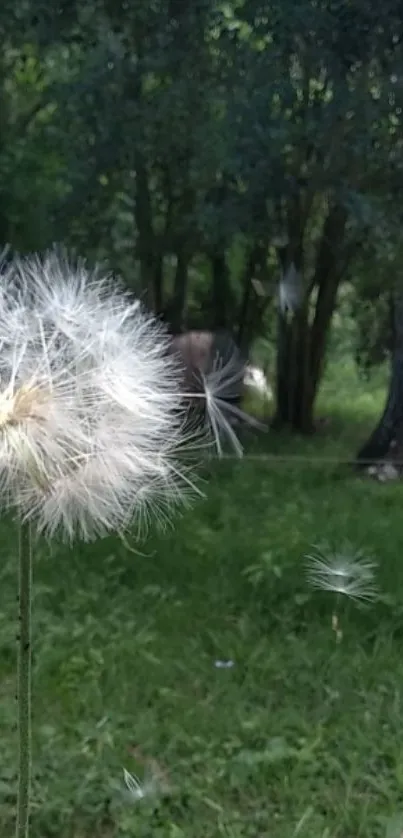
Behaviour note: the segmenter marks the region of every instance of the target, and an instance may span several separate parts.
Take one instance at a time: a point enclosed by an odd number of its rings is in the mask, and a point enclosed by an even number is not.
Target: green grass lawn
[[[243,461],[214,463],[204,469],[206,497],[180,519],[169,534],[151,537],[135,554],[114,538],[72,550],[38,546],[35,565],[34,720],[34,772],[32,838],[182,838],[298,838],[401,838],[403,821],[403,486],[381,485],[355,476],[336,460],[350,458],[378,413],[382,398],[381,384],[367,396],[348,371],[324,385],[319,413],[331,412],[332,420],[315,439],[300,441],[266,435]],[[16,762],[15,709],[16,556],[14,527],[5,523],[1,532],[0,603],[0,836],[12,836]],[[370,606],[350,604],[340,610],[343,639],[337,644],[331,624],[333,598],[309,589],[304,574],[304,557],[315,543],[326,541],[332,549],[340,548],[346,540],[378,561],[379,601]],[[125,794],[123,768],[142,779],[145,797],[138,800]],[[289,453],[306,459],[287,462]],[[233,661],[233,666],[217,666],[217,661]]]

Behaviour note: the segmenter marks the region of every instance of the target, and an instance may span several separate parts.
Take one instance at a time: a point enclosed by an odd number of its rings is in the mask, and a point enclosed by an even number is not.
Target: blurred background
[[[0,244],[12,252],[41,251],[57,243],[115,273],[165,323],[173,336],[206,332],[214,349],[230,355],[236,346],[247,368],[241,393],[243,409],[265,421],[267,432],[237,427],[246,450],[243,460],[209,458],[201,467],[205,495],[163,535],[152,527],[145,543],[108,538],[94,546],[38,545],[35,560],[33,838],[401,838],[403,831],[403,752],[401,743],[403,600],[402,460],[403,424],[403,7],[400,0],[106,0],[3,0],[0,9]],[[0,833],[13,834],[16,762],[15,721],[16,543],[14,525],[5,518],[0,533]],[[334,583],[359,565],[363,555],[376,563],[377,601],[350,603],[351,588]],[[304,574],[305,559],[320,548],[336,591],[313,590]]]

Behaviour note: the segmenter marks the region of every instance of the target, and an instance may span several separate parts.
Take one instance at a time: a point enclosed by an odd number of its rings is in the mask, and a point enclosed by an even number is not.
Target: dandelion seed
[[[169,789],[168,785],[159,777],[157,773],[152,772],[147,774],[143,782],[135,775],[130,773],[124,767],[123,771],[124,781],[128,791],[128,797],[131,802],[137,802],[146,798],[155,796],[159,793],[167,793]]]
[[[332,592],[338,595],[342,595],[357,600],[373,600],[377,594],[374,572],[377,564],[368,560],[359,553],[349,552],[347,549],[339,553],[333,553],[326,557],[322,554],[307,556],[307,576],[309,584],[316,589]]]
[[[130,798],[134,803],[152,794],[154,794],[157,789],[155,778],[151,778],[148,782],[141,783],[138,777],[129,773],[126,769],[123,769],[125,783],[130,795]]]
[[[282,312],[291,312],[295,313],[300,307],[302,302],[304,293],[301,273],[297,269],[294,263],[291,263],[285,273],[282,277],[279,284],[279,307]]]
[[[164,511],[183,501],[183,495],[197,491],[186,469],[180,465],[179,452],[185,440],[183,433],[186,406],[180,394],[181,371],[174,358],[168,355],[169,340],[163,328],[109,278],[87,270],[82,264],[71,266],[63,255],[54,251],[44,256],[16,260],[3,269],[0,293],[0,491],[6,503],[14,506],[25,520],[35,519],[38,529],[51,536],[58,531],[71,540],[76,534],[87,540],[114,530],[122,530],[134,520],[144,522],[153,508],[153,499]]]
[[[222,456],[223,452],[222,445],[222,438],[226,437],[230,443],[236,455],[241,458],[243,450],[231,423],[231,418],[243,422],[261,430],[266,430],[266,426],[259,422],[253,417],[243,411],[234,403],[237,399],[242,388],[244,373],[244,368],[239,363],[238,356],[234,354],[224,363],[218,355],[214,360],[211,371],[207,374],[200,373],[203,384],[203,391],[206,404],[206,420],[213,437],[218,455]]]

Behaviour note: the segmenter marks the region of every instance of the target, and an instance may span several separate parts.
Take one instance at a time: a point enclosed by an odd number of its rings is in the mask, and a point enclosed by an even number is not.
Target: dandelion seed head
[[[240,360],[238,351],[233,351],[225,361],[218,355],[214,358],[211,370],[206,374],[200,373],[206,405],[206,427],[213,439],[219,457],[223,455],[222,441],[226,438],[235,454],[239,459],[243,454],[243,448],[233,427],[234,419],[262,430],[267,428],[236,405],[243,388],[244,367]]]
[[[44,256],[16,260],[3,271],[0,293],[0,490],[6,503],[12,504],[25,519],[35,519],[39,530],[51,536],[59,531],[69,538],[79,535],[86,540],[113,530],[125,528],[145,505],[152,511],[154,495],[164,496],[168,507],[181,502],[181,483],[186,493],[195,488],[178,463],[178,452],[184,440],[185,407],[180,395],[181,370],[173,357],[168,355],[169,339],[161,326],[108,277],[87,270],[83,264],[71,265],[64,256],[54,251]]]
[[[353,551],[347,547],[339,553],[333,552],[325,554],[319,552],[315,555],[307,556],[307,564],[306,568],[308,582],[313,588],[343,595],[354,599],[371,600],[375,598],[377,593],[375,578],[376,563],[367,559],[358,551]]]
[[[153,773],[142,781],[135,775],[129,772],[124,767],[123,771],[124,781],[128,795],[128,799],[132,804],[145,798],[154,797],[159,793],[165,791],[164,786]]]

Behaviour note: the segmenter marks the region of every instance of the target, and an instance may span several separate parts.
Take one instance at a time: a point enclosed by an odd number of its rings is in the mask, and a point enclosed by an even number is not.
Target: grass
[[[70,551],[38,545],[35,564],[34,771],[32,838],[182,838],[361,838],[400,838],[403,828],[403,739],[401,733],[403,690],[403,486],[381,485],[358,478],[336,460],[349,458],[381,408],[382,382],[367,395],[347,368],[324,384],[319,412],[332,411],[332,420],[315,439],[300,441],[267,435],[249,460],[217,462],[205,468],[206,496],[164,536],[153,535],[137,554],[113,538]],[[0,836],[12,836],[16,761],[15,724],[16,587],[15,532],[7,522],[1,532],[0,619]],[[344,639],[337,644],[331,626],[333,599],[308,589],[303,572],[304,555],[320,540],[336,548],[347,540],[379,561],[378,584],[382,595],[374,606],[348,606],[340,613]],[[150,793],[138,801],[126,794],[122,768],[138,776]],[[308,461],[287,461],[278,455],[303,455]]]

